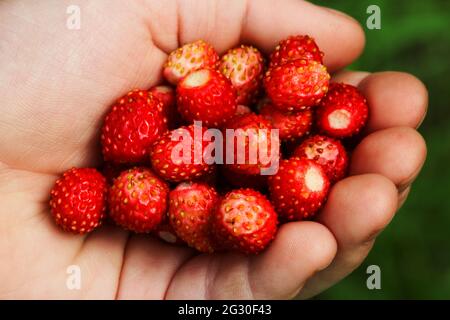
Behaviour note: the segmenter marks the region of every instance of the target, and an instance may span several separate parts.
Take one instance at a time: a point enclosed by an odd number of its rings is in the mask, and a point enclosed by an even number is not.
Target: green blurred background
[[[420,130],[428,144],[428,157],[423,171],[414,184],[408,200],[389,226],[379,237],[371,253],[361,266],[337,285],[320,295],[319,299],[450,299],[450,105],[449,100],[450,84],[450,0],[383,0],[337,0],[323,1],[315,0],[314,3],[330,7],[345,12],[359,21],[365,29],[367,40],[367,46],[362,56],[352,65],[351,69],[375,72],[381,70],[396,70],[412,73],[423,81],[429,90],[430,100],[428,115]],[[366,268],[373,264],[381,267],[381,290],[368,290],[366,286]],[[378,5],[381,10],[381,30],[368,30],[365,22],[369,16],[366,12],[368,5]]]

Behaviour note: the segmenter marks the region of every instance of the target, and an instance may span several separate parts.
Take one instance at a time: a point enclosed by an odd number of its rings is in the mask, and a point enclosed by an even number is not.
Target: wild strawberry
[[[50,205],[51,213],[57,223],[63,230],[78,234],[84,234],[90,232],[100,225],[105,215],[107,186],[105,178],[96,170],[91,168],[72,168],[64,173],[56,182],[51,192],[51,196]]]
[[[235,250],[247,254],[256,254],[265,249],[274,238],[277,231],[277,214],[269,201],[260,193],[251,189],[240,189],[229,192],[219,203],[213,216],[212,229],[217,242],[228,249]]]
[[[259,115],[252,113],[237,117],[230,123],[228,123],[225,129],[225,161],[230,170],[240,173],[253,175],[257,175],[261,174],[263,169],[268,169],[279,158],[279,139],[278,134],[274,131],[270,122]]]
[[[176,102],[176,98],[175,91],[172,87],[164,85],[159,85],[161,86],[155,86],[149,89],[149,92],[161,102],[163,106],[163,110],[166,110],[168,114],[172,107],[175,107]]]
[[[168,220],[168,216],[167,219],[163,220],[156,228],[156,229],[153,233],[154,236],[167,243],[175,245],[186,245],[186,243],[179,237],[177,235]]]
[[[262,84],[264,65],[263,58],[260,52],[255,47],[241,45],[240,47],[229,50],[221,59],[219,66],[219,70],[230,80],[237,92],[237,103],[246,105],[252,103],[260,91]]]
[[[346,150],[338,140],[320,135],[315,135],[304,140],[294,151],[292,156],[310,159],[322,166],[330,181],[332,183],[336,182],[345,176],[348,164],[348,158]]]
[[[236,188],[250,188],[255,190],[260,191],[265,189],[267,185],[267,175],[252,175],[240,173],[233,171],[227,166],[221,166],[221,174],[225,181],[227,186],[230,186]]]
[[[292,61],[299,59],[313,60],[323,65],[323,53],[319,49],[313,38],[306,35],[298,35],[296,36],[292,36],[286,39],[281,41],[272,54],[270,58],[270,68]]]
[[[324,65],[312,60],[299,59],[271,68],[266,74],[264,81],[266,92],[268,96],[272,101],[274,106],[282,111],[299,111],[318,104],[327,91],[330,77]]]
[[[148,147],[163,133],[167,130],[167,120],[162,111],[162,104],[147,91],[141,90],[134,90],[118,100],[107,115],[102,128],[101,140],[102,146],[102,150],[105,161],[110,161],[118,163],[126,162],[133,163],[143,162],[147,156]]]
[[[214,246],[211,240],[210,229],[211,219],[215,205],[218,199],[218,195],[214,188],[206,184],[189,182],[185,182],[178,185],[175,189],[170,192],[169,215],[169,221],[178,236],[190,246],[201,252],[210,253],[214,252]]]
[[[209,174],[213,173],[213,165],[214,159],[210,159],[206,153],[207,147],[211,142],[204,139],[205,127],[195,125],[187,126],[168,132],[156,141],[150,149],[150,160],[154,171],[161,177],[166,180],[177,182],[196,179]]]
[[[274,128],[279,130],[279,136],[281,140],[286,141],[297,141],[298,139],[308,135],[311,129],[312,125],[313,114],[311,110],[307,110],[294,112],[282,112],[269,103],[267,103],[261,108],[260,113],[263,117],[270,121]]]
[[[169,86],[160,85],[162,86],[154,86],[148,91],[162,103],[163,112],[168,120],[168,128],[171,129],[177,128],[180,123],[181,123],[181,119],[177,111],[176,104],[176,97],[175,90]]]
[[[162,220],[167,211],[167,204],[169,192],[169,188],[167,184],[159,178],[149,169],[142,167],[135,167],[135,168],[124,171],[115,180],[109,191],[109,206],[111,218],[119,225],[126,229],[139,233],[147,233],[154,230]]]
[[[208,127],[219,127],[230,119],[235,115],[237,105],[236,102],[236,93],[229,80],[219,72],[215,70],[202,69],[193,72],[180,81],[177,87],[177,94],[178,110],[186,121],[192,122],[196,120],[201,121]]]
[[[326,199],[329,189],[330,183],[322,167],[313,161],[308,159],[295,157],[290,159],[280,161],[279,171],[274,176],[269,176],[268,181],[271,200],[281,219],[289,221],[300,220],[312,217],[322,206]]]
[[[190,72],[205,68],[216,68],[219,60],[219,56],[213,47],[209,44],[202,40],[199,40],[192,43],[188,43],[172,52],[169,56],[164,66],[163,73],[164,77],[171,83],[175,85]]]
[[[237,107],[236,111],[235,116],[239,116],[251,113],[252,111],[248,106],[242,105],[237,105]]]
[[[366,125],[369,112],[366,99],[358,89],[351,85],[340,83],[331,83],[328,93],[322,101],[317,109],[316,122],[318,129],[322,132],[332,137],[339,138],[346,138],[358,134],[362,128]]]

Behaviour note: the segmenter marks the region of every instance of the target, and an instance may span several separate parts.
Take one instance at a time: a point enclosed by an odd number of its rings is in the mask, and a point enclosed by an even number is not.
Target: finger
[[[275,1],[271,0],[249,0],[247,10],[242,30],[242,39],[246,42],[254,44],[267,53],[271,52],[280,40],[291,35],[307,34],[315,38],[319,46],[324,53],[325,65],[331,70],[336,70],[351,63],[361,53],[365,43],[365,38],[363,30],[353,18],[338,12],[314,5],[306,1],[290,0]]]
[[[362,71],[357,71],[343,70],[336,73],[332,76],[332,81],[335,82],[341,82],[345,83],[350,84],[357,87],[364,79],[371,75],[371,73]]]
[[[428,103],[428,95],[427,90],[422,82],[412,75],[400,72],[382,72],[370,74],[365,72],[357,72],[345,71],[335,74],[332,81],[348,83],[357,86],[362,92],[367,99],[370,109],[370,115],[366,130],[368,133],[383,129],[400,126],[407,126],[413,128],[417,128],[422,122],[426,114]]]
[[[276,299],[293,297],[309,277],[316,272],[326,267],[332,260],[336,251],[336,243],[331,233],[323,226],[314,222],[298,222],[284,225],[280,228],[278,235],[267,251],[258,256],[248,257],[238,254],[202,255],[192,260],[181,268],[175,277],[168,292],[168,297],[174,299]]]
[[[212,44],[217,51],[221,53],[239,44],[239,40],[241,33],[241,21],[245,20],[247,1],[237,0],[220,0],[216,1],[204,0],[189,0],[185,1],[178,1],[178,27],[179,45],[202,39]]]
[[[370,116],[367,128],[368,132],[398,126],[407,126],[413,128],[417,128],[421,123],[425,116],[428,104],[428,94],[426,88],[422,82],[410,74],[398,72],[382,72],[373,74],[365,79],[360,83],[359,87],[367,99],[370,106]]]
[[[278,235],[277,239],[267,252],[260,256],[253,258],[249,265],[249,282],[255,299],[284,299],[294,297],[302,287],[303,285],[312,275],[328,266],[334,258],[337,250],[336,241],[328,229],[317,223],[313,222],[301,222],[299,223],[289,223],[283,226]]]
[[[399,189],[404,188],[409,185],[413,181],[420,171],[426,158],[426,145],[424,140],[418,132],[413,129],[406,127],[396,127],[375,132],[365,137],[355,149],[352,155],[350,170],[350,175],[356,175],[368,173],[374,173],[383,175],[391,180]]]
[[[376,236],[390,221],[394,215],[397,208],[397,190],[391,181],[380,175],[369,174],[345,178],[337,183],[332,189],[327,203],[317,218],[318,222],[322,223],[333,233],[338,245],[338,252],[333,262],[329,267],[313,276],[306,284],[300,294],[300,298],[308,298],[326,289],[350,273],[363,261],[370,249]]]
[[[166,293],[167,288],[172,278],[176,271],[193,253],[190,249],[172,246],[150,237],[141,235],[137,235],[130,238],[125,251],[125,255],[120,280],[120,286],[117,291],[117,299],[163,299]]]
[[[189,1],[179,2],[178,14],[179,18],[179,40],[181,44],[202,38],[212,43],[220,53],[242,42],[254,45],[261,49],[267,54],[275,48],[279,41],[291,35],[306,34],[314,37],[325,54],[325,63],[332,71],[348,64],[361,54],[365,41],[364,34],[358,23],[353,19],[343,14],[302,1],[294,0],[282,0],[278,1],[266,0],[223,0],[219,1],[197,0]]]
[[[120,273],[124,255],[123,255],[129,233],[114,226],[103,226],[87,236],[74,259],[72,265],[80,266],[80,271],[83,276],[83,292],[84,298],[110,299],[114,299],[119,283]]]

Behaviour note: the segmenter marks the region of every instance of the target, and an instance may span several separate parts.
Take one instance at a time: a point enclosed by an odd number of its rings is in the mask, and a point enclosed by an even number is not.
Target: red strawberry
[[[163,73],[164,77],[171,83],[175,85],[190,72],[204,68],[214,68],[218,65],[219,56],[213,47],[209,44],[202,40],[199,40],[192,43],[188,43],[172,52],[169,56],[164,66]]]
[[[279,129],[279,136],[281,140],[286,141],[295,141],[304,136],[308,135],[310,131],[312,126],[312,122],[313,114],[311,110],[307,110],[295,112],[282,112],[269,103],[267,103],[261,108],[260,113],[262,116],[271,122],[274,128]]]
[[[51,199],[50,201],[51,213],[57,223],[63,230],[78,234],[84,234],[90,232],[100,225],[105,215],[107,186],[105,178],[96,170],[91,168],[72,168],[64,173],[56,182],[51,192]]]
[[[231,81],[237,92],[237,104],[248,104],[252,103],[260,91],[262,83],[264,68],[264,63],[261,53],[254,47],[241,45],[239,48],[230,49],[221,59],[219,66],[219,70]]]
[[[332,183],[336,182],[344,177],[346,173],[348,164],[348,158],[346,150],[338,140],[320,135],[315,135],[303,141],[293,152],[293,156],[297,157],[310,159],[322,166],[330,181]]]
[[[177,245],[186,245],[186,244],[182,239],[178,237],[168,220],[164,220],[163,222],[159,224],[154,232],[154,235],[161,240],[170,244]]]
[[[218,206],[213,217],[212,229],[217,242],[227,249],[235,250],[247,254],[256,254],[265,249],[274,238],[277,231],[277,214],[269,201],[260,193],[251,189],[240,189],[229,192],[221,201]]]
[[[265,88],[268,96],[276,107],[283,111],[299,111],[318,104],[327,91],[330,77],[324,65],[312,60],[299,59],[271,68],[266,74],[264,81]]]
[[[175,189],[170,192],[169,219],[171,225],[179,237],[186,242],[189,246],[194,248],[201,252],[212,253],[214,250],[210,235],[211,219],[214,207],[218,199],[218,195],[214,188],[206,184],[191,182],[179,184]]]
[[[366,99],[358,89],[351,85],[340,83],[331,83],[328,93],[322,101],[317,109],[316,122],[318,129],[322,132],[332,137],[339,138],[346,138],[358,134],[362,128],[366,125],[369,112]]]
[[[164,114],[168,120],[168,125],[169,129],[173,129],[177,127],[182,122],[176,108],[176,97],[175,90],[168,86],[153,86],[149,91],[152,95],[158,99],[162,104]]]
[[[207,126],[219,127],[234,116],[237,108],[236,99],[236,93],[229,80],[219,72],[215,70],[202,69],[191,73],[180,82],[177,87],[177,94],[178,110],[185,120],[192,122],[196,120],[201,121]]]
[[[235,116],[239,116],[251,113],[252,112],[251,110],[248,106],[242,105],[238,105],[236,111]]]
[[[211,142],[204,139],[204,135],[206,128],[194,125],[184,127],[168,132],[156,141],[150,149],[150,158],[153,169],[157,174],[166,180],[177,182],[196,179],[212,173],[214,169],[212,165],[215,160],[207,158],[206,149]]]
[[[162,220],[167,211],[167,203],[169,192],[169,188],[167,184],[159,178],[149,169],[142,167],[135,167],[135,168],[124,171],[115,180],[109,191],[109,200],[110,216],[116,223],[126,229],[139,233],[147,233],[154,230]]]
[[[230,170],[240,173],[254,175],[260,175],[262,169],[268,169],[274,163],[274,159],[279,157],[279,139],[270,122],[259,115],[252,113],[233,118],[235,119],[227,124],[225,131],[225,161]],[[230,164],[227,158],[234,161]],[[260,156],[266,157],[267,159],[261,158]],[[228,136],[231,132],[232,135]]]
[[[292,36],[286,39],[281,41],[272,54],[270,58],[270,68],[292,61],[299,59],[313,60],[323,65],[323,53],[319,49],[313,38],[306,35],[298,35],[296,36]]]
[[[268,178],[269,189],[273,205],[282,219],[290,221],[297,220],[301,220],[312,217],[321,207],[325,202],[329,189],[330,183],[322,167],[311,160],[303,158],[294,158],[287,160],[281,160],[278,172],[274,175]]]
[[[110,161],[118,163],[126,162],[133,163],[143,162],[147,156],[148,147],[163,133],[167,130],[167,120],[162,111],[162,104],[145,90],[135,90],[130,92],[125,96],[118,100],[106,117],[102,130],[101,138],[102,150],[105,161]]]
[[[233,171],[227,166],[221,166],[221,173],[224,179],[229,186],[237,188],[249,188],[257,190],[262,190],[266,188],[267,182],[267,175],[251,175],[240,173]]]

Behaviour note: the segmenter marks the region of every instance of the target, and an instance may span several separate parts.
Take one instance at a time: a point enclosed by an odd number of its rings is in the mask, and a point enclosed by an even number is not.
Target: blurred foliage
[[[429,90],[430,100],[428,115],[420,130],[428,144],[428,157],[424,169],[413,186],[408,200],[385,231],[380,235],[372,251],[362,265],[348,277],[317,297],[321,299],[450,299],[450,113],[449,94],[450,88],[448,76],[450,72],[450,0],[404,0],[400,1],[362,0],[358,1],[340,0],[318,1],[313,3],[330,7],[345,12],[359,21],[364,28],[367,40],[365,52],[350,68],[364,71],[397,70],[412,73],[423,81]],[[381,267],[381,290],[368,290],[366,286],[366,268],[373,264]],[[366,21],[369,16],[366,12],[368,5],[378,5],[381,10],[381,30],[370,30],[366,28]]]

